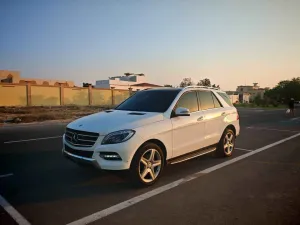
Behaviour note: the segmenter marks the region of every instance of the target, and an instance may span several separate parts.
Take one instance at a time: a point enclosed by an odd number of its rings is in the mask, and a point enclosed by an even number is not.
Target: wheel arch
[[[225,128],[224,133],[227,129],[231,129],[234,133],[236,136],[236,129],[234,125],[231,124],[229,125]]]
[[[138,148],[140,148],[146,144],[149,143],[153,143],[159,146],[163,152],[164,156],[164,160],[166,161],[167,155],[167,151],[166,147],[163,142],[157,139],[150,139],[146,141]]]

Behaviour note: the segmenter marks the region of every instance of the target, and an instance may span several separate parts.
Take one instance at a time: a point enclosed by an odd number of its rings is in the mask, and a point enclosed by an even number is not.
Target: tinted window
[[[177,103],[176,108],[181,107],[186,108],[190,110],[190,112],[195,112],[199,110],[198,105],[197,97],[196,92],[188,92],[184,94],[180,97],[180,98]]]
[[[215,108],[221,108],[222,106],[218,99],[217,98],[213,93],[211,93],[213,98]]]
[[[131,97],[115,108],[117,110],[137,111],[150,112],[165,112],[169,107],[174,100],[177,95],[180,91],[180,89],[172,89],[170,90],[154,90],[142,91],[138,92]]]
[[[228,105],[233,106],[233,105],[230,98],[226,93],[222,93],[218,92],[218,93],[224,100]]]
[[[212,95],[210,91],[198,91],[200,104],[202,110],[212,109],[215,108],[215,107]]]

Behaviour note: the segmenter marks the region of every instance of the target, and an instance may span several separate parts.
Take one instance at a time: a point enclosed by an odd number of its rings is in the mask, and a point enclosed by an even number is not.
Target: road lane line
[[[263,147],[232,159],[217,165],[195,173],[163,186],[150,191],[112,206],[103,210],[99,211],[95,213],[68,224],[66,225],[83,225],[91,223],[108,216],[138,203],[159,194],[195,179],[201,176],[209,173],[226,166],[263,151],[285,142],[300,136],[300,133],[294,135]]]
[[[62,138],[62,136],[55,136],[51,137],[38,138],[32,139],[22,140],[8,141],[4,142],[4,144],[8,144],[15,143],[23,142],[36,141],[49,139]]]
[[[22,225],[32,225],[12,206],[0,195],[0,204],[4,209],[17,223],[17,224]]]
[[[232,164],[232,163],[236,162],[253,155],[265,150],[266,150],[275,146],[283,143],[290,140],[300,136],[300,133],[298,133],[294,135],[276,142],[263,147],[255,150],[251,152],[245,154],[232,159],[222,163],[209,168],[199,172],[197,173],[209,173],[216,170],[228,165]]]
[[[300,119],[300,117],[296,117],[291,119],[292,121]]]
[[[254,150],[250,150],[241,148],[235,148],[235,150],[239,150],[251,152]]]
[[[288,130],[274,129],[270,128],[258,127],[247,127],[247,129],[251,129],[264,130],[274,131],[285,132],[291,132],[298,133],[299,131]]]
[[[9,173],[9,174],[0,175],[0,178],[5,178],[6,177],[13,176],[13,173]]]

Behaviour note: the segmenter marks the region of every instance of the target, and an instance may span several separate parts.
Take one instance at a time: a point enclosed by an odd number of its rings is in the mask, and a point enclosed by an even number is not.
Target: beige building
[[[144,74],[131,74],[129,75],[112,77],[108,77],[110,78],[106,80],[100,80],[96,81],[95,87],[98,88],[109,88],[107,89],[113,88],[121,90],[127,90],[132,89],[132,91],[137,91],[152,88],[158,88],[163,86],[149,83],[146,82],[146,78]]]
[[[19,71],[1,70],[0,71],[0,82],[3,83],[22,84],[30,83],[33,84],[37,85],[54,86],[59,86],[62,84],[63,86],[70,87],[74,87],[74,82],[72,81],[61,80],[47,79],[28,78],[22,77],[21,78],[20,73]]]
[[[253,86],[249,86],[249,85],[242,86],[242,85],[237,87],[236,92],[243,95],[245,94],[249,94],[250,96],[250,100],[255,100],[253,99],[257,96],[261,96],[259,97],[264,98],[264,94],[267,89],[268,88],[260,88],[258,85],[258,83],[253,83]]]
[[[250,101],[250,95],[249,93],[245,93],[239,94],[238,92],[232,91],[228,91],[226,92],[230,98],[232,103],[249,103]]]

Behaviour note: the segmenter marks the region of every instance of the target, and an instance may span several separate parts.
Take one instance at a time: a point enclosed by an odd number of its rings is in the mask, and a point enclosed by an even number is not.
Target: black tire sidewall
[[[139,148],[135,154],[132,160],[129,172],[130,172],[130,178],[132,182],[136,185],[141,186],[150,186],[156,182],[158,180],[162,173],[164,167],[165,161],[164,155],[163,152],[159,146],[154,143],[149,142],[147,143],[146,143]],[[143,181],[140,177],[139,172],[139,163],[142,156],[148,149],[156,149],[159,153],[161,156],[161,160],[162,162],[160,171],[158,175],[154,181],[147,183]]]

